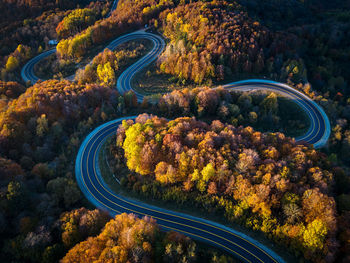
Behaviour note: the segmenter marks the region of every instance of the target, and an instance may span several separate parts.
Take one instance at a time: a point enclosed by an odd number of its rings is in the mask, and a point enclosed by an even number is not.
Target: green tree
[[[96,15],[94,11],[91,9],[86,8],[82,9],[76,9],[74,10],[59,23],[56,29],[57,34],[59,38],[66,38],[75,34],[79,32],[88,26],[94,23],[96,19]]]
[[[45,114],[43,114],[37,119],[37,123],[36,132],[39,137],[45,136],[44,135],[47,133],[48,129],[48,121]]]
[[[261,103],[261,107],[262,106],[265,113],[271,112],[273,113],[277,113],[278,107],[277,95],[275,93],[271,93],[270,95],[265,98],[264,99]]]
[[[9,207],[8,207],[10,215],[11,214],[15,214],[25,207],[28,202],[29,199],[24,188],[23,184],[17,181],[12,181],[8,184],[6,197],[9,203]]]

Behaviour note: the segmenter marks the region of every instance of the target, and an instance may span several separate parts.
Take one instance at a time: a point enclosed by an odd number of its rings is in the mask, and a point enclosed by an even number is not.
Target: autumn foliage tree
[[[8,103],[6,110],[0,112],[0,147],[3,154],[8,154],[12,152],[13,157],[19,160],[22,156],[20,152],[27,156],[29,156],[40,162],[44,162],[51,159],[57,146],[63,142],[67,143],[67,135],[83,118],[87,122],[90,117],[90,123],[94,123],[92,118],[100,119],[102,100],[104,103],[103,111],[114,113],[112,106],[118,104],[117,99],[118,95],[116,91],[96,84],[90,84],[82,85],[67,81],[50,80],[45,82],[40,82],[29,88],[22,95]],[[25,148],[17,146],[25,144]],[[71,146],[76,143],[70,142]],[[10,151],[14,149],[18,149],[15,151]]]
[[[20,65],[21,65],[29,59],[32,55],[32,51],[30,47],[20,44],[20,46],[19,44],[14,52],[13,52],[8,56],[7,57],[6,62],[3,69],[1,69],[1,79],[5,80],[9,77],[13,76],[13,72],[18,69]]]
[[[102,52],[95,56],[91,63],[84,68],[77,71],[75,78],[79,83],[99,83],[111,86],[115,85],[116,83],[117,76],[121,74],[122,70],[130,63],[130,61],[140,56],[144,52],[146,48],[143,44],[137,44],[133,42],[131,43],[126,43],[120,46],[117,51],[113,51],[106,49]]]
[[[4,100],[4,98],[9,99],[13,99],[17,97],[22,93],[25,91],[25,87],[22,85],[16,82],[8,82],[0,81],[0,95]]]
[[[299,144],[280,133],[263,133],[255,131],[250,127],[234,127],[215,120],[210,124],[198,121],[193,118],[184,117],[169,121],[165,119],[142,114],[135,121],[127,120],[119,128],[117,134],[117,146],[123,148],[127,167],[138,174],[134,183],[137,192],[136,181],[140,182],[140,193],[145,193],[160,196],[165,200],[173,200],[183,204],[187,202],[209,211],[223,212],[229,221],[238,222],[246,226],[262,232],[267,236],[289,247],[295,251],[303,252],[306,258],[316,261],[325,256],[332,257],[335,247],[336,219],[335,202],[328,187],[333,184],[333,174],[327,170],[324,156],[308,145]],[[155,189],[148,193],[146,189]],[[269,101],[274,99],[267,97]]]
[[[72,248],[62,260],[63,263],[78,262],[109,262],[112,258],[114,262],[122,263],[133,262],[183,262],[218,262],[234,262],[231,258],[223,255],[219,255],[210,249],[198,249],[196,244],[190,238],[175,232],[162,233],[154,219],[148,217],[138,218],[132,214],[127,214],[123,213],[108,222],[100,233],[96,236],[92,236]],[[219,257],[223,261],[213,261]]]
[[[155,241],[157,233],[159,230],[154,221],[150,218],[138,219],[133,215],[121,214],[123,215],[116,216],[115,219],[108,222],[101,233],[96,237],[90,237],[85,241],[72,248],[62,260],[63,263],[74,262],[94,262],[98,260],[102,262],[112,257],[116,259],[117,262],[127,262],[129,259],[136,258],[132,261],[150,262],[152,251],[152,245]]]
[[[60,221],[62,233],[62,241],[64,245],[68,248],[70,248],[74,245],[84,240],[90,236],[94,236],[98,234],[103,227],[110,218],[108,214],[97,209],[93,210],[88,210],[85,208],[80,208],[72,211],[63,213],[60,218],[59,222]]]
[[[195,116],[201,118],[219,119],[224,122],[227,122],[235,126],[243,125],[245,126],[249,125],[260,131],[280,131],[293,136],[299,136],[308,126],[308,117],[296,104],[274,93],[248,92],[237,92],[234,90],[228,90],[223,88],[219,88],[214,90],[207,87],[200,88],[175,90],[162,96],[154,109],[157,113],[170,118],[181,116]],[[289,132],[295,132],[293,135]]]
[[[124,0],[119,2],[117,8],[109,18],[103,19],[98,21],[94,24],[73,37],[66,39],[62,39],[57,46],[58,58],[79,61],[91,47],[101,44],[130,30],[135,29],[142,25],[147,23],[150,18],[155,17],[162,11],[168,7],[173,6],[172,0],[164,1],[153,0],[143,1]],[[143,9],[150,7],[153,11],[150,13],[147,12],[143,13]]]
[[[57,26],[56,31],[59,38],[66,38],[75,34],[81,31],[95,22],[97,14],[93,10],[88,8],[83,8],[85,9],[76,9],[74,10],[60,22]]]
[[[172,74],[183,80],[191,80],[199,84],[209,79],[215,79],[222,80],[229,74],[242,72],[253,73],[258,73],[262,71],[264,67],[265,55],[263,51],[264,46],[268,43],[269,33],[266,28],[262,27],[259,22],[255,22],[243,11],[241,6],[235,2],[218,1],[206,2],[199,1],[187,4],[180,4],[176,8],[162,12],[158,18],[161,23],[160,27],[164,34],[170,41],[159,60],[160,69],[164,72]]]

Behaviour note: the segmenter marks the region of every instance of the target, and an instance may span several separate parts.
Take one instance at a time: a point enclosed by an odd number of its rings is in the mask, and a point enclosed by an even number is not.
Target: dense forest
[[[143,177],[128,177],[127,184],[145,194],[186,205],[195,205],[210,212],[224,213],[227,219],[263,232],[269,237],[297,251],[303,251],[305,258],[318,262],[324,258],[334,258],[334,252],[337,245],[335,239],[336,221],[335,200],[329,196],[330,186],[334,184],[333,173],[327,169],[327,159],[320,153],[305,145],[295,143],[295,141],[279,133],[258,133],[248,126],[244,128],[224,124],[216,120],[209,125],[188,117],[179,118],[171,121],[147,115],[140,115],[135,121],[125,121],[119,128],[117,134],[117,145],[124,151],[127,167]]]
[[[68,10],[55,9],[57,10],[49,10],[36,17],[29,17],[21,22],[13,22],[0,27],[0,58],[1,80],[20,80],[18,73],[25,62],[32,57],[41,52],[52,47],[48,41],[57,39],[59,34],[68,34],[83,28],[96,19],[100,18],[107,13],[109,6],[109,2],[100,1],[92,2],[84,9]],[[88,12],[91,14],[91,18],[86,22],[79,22],[79,14],[86,14],[83,12]]]
[[[196,83],[200,84],[206,79],[215,78],[222,81],[227,73],[226,71],[237,73],[241,71],[259,73],[264,69],[265,57],[263,49],[269,42],[269,33],[257,22],[252,21],[242,9],[235,2],[231,3],[222,1],[206,2],[197,2],[184,5],[180,5],[174,9],[165,11],[160,14],[159,18],[162,24],[162,29],[164,36],[168,38],[170,42],[165,51],[159,59],[160,69],[164,72],[177,75],[179,79],[192,80]]]
[[[170,118],[177,116],[194,116],[210,120],[217,119],[238,126],[242,125],[247,126],[252,126],[261,131],[269,131],[273,128],[274,130],[297,136],[302,134],[308,126],[308,121],[307,116],[300,112],[300,108],[296,105],[281,97],[274,93],[252,92],[237,92],[233,90],[229,91],[223,88],[214,90],[207,87],[200,88],[177,90],[162,96],[159,100],[157,109],[153,111]],[[283,117],[289,115],[288,119]]]
[[[106,224],[102,231],[95,237],[90,237],[85,241],[80,243],[72,248],[62,260],[62,263],[77,262],[109,262],[111,258],[116,262],[120,263],[133,262],[192,262],[233,263],[233,259],[224,255],[220,255],[215,252],[199,247],[189,238],[181,234],[174,232],[162,233],[154,219],[147,217],[140,219],[131,214],[127,215],[126,213],[117,216]]]
[[[122,214],[113,219],[104,212],[96,209],[83,197],[75,181],[74,166],[76,154],[81,142],[92,129],[105,122],[121,116],[146,113],[158,115],[140,115],[136,122],[126,121],[119,129],[116,138],[108,148],[112,172],[122,171],[121,187],[143,199],[194,208],[204,215],[219,215],[225,223],[253,230],[290,251],[297,259],[318,262],[348,262],[350,258],[350,122],[350,32],[350,0],[342,0],[238,0],[234,1],[120,0],[117,9],[107,18],[112,1],[20,0],[2,0],[0,6],[0,156],[0,262],[63,262],[102,261],[113,256],[121,262],[235,262],[225,254],[174,232],[164,233],[153,219]],[[168,79],[185,89],[145,99],[139,104],[133,91],[120,95],[115,89],[116,80],[122,71],[149,49],[148,42],[127,43],[115,51],[105,50],[98,54],[108,42],[125,33],[140,29],[146,26],[154,33],[162,35],[166,41],[166,48],[152,68],[167,83]],[[244,78],[268,78],[286,83],[307,95],[323,107],[331,121],[332,132],[327,146],[316,151],[311,145],[296,142],[287,136],[298,136],[308,128],[308,121],[297,106],[275,94],[230,92],[213,86]],[[39,76],[52,79],[31,85],[21,80],[20,70],[27,61],[44,51],[55,47],[48,40],[58,40],[57,54],[38,64],[35,71]],[[60,80],[74,72],[78,67],[74,81]],[[146,70],[140,81],[151,73]],[[95,57],[89,65],[86,60]]]
[[[19,98],[9,102],[6,109],[0,113],[0,145],[2,154],[9,156],[18,161],[22,158],[35,158],[36,161],[43,162],[50,160],[57,152],[64,142],[66,143],[79,122],[88,121],[85,125],[93,125],[95,118],[99,119],[101,114],[107,115],[101,112],[113,113],[117,113],[118,95],[116,91],[96,84],[81,85],[66,81],[58,81],[52,80],[39,83],[28,89]]]
[[[62,241],[59,218],[62,212],[83,206],[80,192],[72,176],[73,159],[83,136],[90,127],[110,117],[117,116],[118,109],[123,112],[123,106],[118,106],[118,94],[114,90],[94,84],[90,85],[80,85],[65,81],[48,81],[38,83],[27,90],[17,98],[9,101],[0,114],[0,146],[1,156],[0,181],[1,189],[0,194],[1,250],[1,262],[7,262],[5,258],[11,258],[20,262],[57,262],[64,254],[66,249]],[[6,86],[9,99],[21,86],[15,83],[10,83]],[[72,239],[71,244],[81,241],[88,236],[83,234],[80,239]]]
[[[102,83],[111,86],[115,86],[116,82],[116,77],[120,75],[127,65],[131,64],[131,61],[136,59],[140,57],[146,51],[146,47],[141,43],[130,42],[119,46],[116,51],[112,51],[107,49],[95,56],[91,63],[86,66],[85,68],[77,71],[75,78],[79,83]]]
[[[0,19],[0,25],[4,25],[2,23],[15,21],[22,20],[29,17],[33,17],[39,15],[44,11],[57,9],[71,9],[79,5],[83,5],[90,2],[86,0],[73,1],[63,0],[29,0],[25,1],[19,0],[4,0],[0,2],[0,10],[4,10]]]
[[[75,156],[81,141],[89,130],[98,124],[139,108],[132,93],[121,96],[113,89],[105,85],[91,84],[77,84],[67,81],[50,80],[44,82],[40,82],[29,88],[17,98],[18,94],[23,92],[24,87],[14,82],[1,83],[1,92],[9,102],[0,113],[0,148],[2,156],[0,160],[0,213],[1,259],[4,263],[9,257],[19,262],[56,262],[64,256],[68,250],[89,237],[99,234],[105,223],[109,220],[109,216],[97,210],[89,210],[81,207],[85,205],[92,206],[83,200],[72,174]],[[234,262],[225,256],[214,250],[203,250],[187,238],[173,234],[172,238],[164,237],[167,252],[160,256],[166,261],[172,254],[176,259],[186,254],[185,245],[194,244],[190,256],[193,262],[203,257],[208,258],[208,262]],[[123,217],[117,222],[129,222],[127,217]],[[153,243],[145,250],[148,254],[153,248]],[[72,252],[64,259],[69,262]],[[132,256],[133,251],[129,250],[130,254],[122,254]],[[121,248],[125,245],[120,243]]]
[[[123,0],[118,3],[118,9],[112,13],[110,17],[96,22],[96,23],[80,33],[70,38],[61,40],[57,46],[58,58],[79,61],[91,47],[103,43],[131,30],[135,30],[148,21],[152,17],[157,15],[161,11],[167,7],[174,4],[170,1],[137,1]],[[152,7],[151,12],[143,12],[148,8]]]

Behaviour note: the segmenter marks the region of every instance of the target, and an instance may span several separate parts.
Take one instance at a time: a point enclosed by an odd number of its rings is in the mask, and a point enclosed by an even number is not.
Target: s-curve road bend
[[[234,230],[219,224],[199,218],[159,208],[120,196],[112,191],[104,181],[101,174],[98,163],[98,158],[101,147],[107,138],[115,134],[118,127],[124,120],[137,118],[132,116],[129,117],[123,117],[104,124],[92,131],[83,142],[78,153],[75,166],[75,172],[77,181],[80,188],[89,201],[99,208],[108,211],[112,216],[124,212],[129,213],[133,213],[139,216],[148,216],[153,217],[164,230],[173,230],[203,241],[227,251],[241,260],[245,262],[258,262],[262,263],[273,262],[283,262],[283,260],[275,253],[261,244],[247,236]]]
[[[172,230],[180,232],[192,237],[206,242],[223,249],[245,262],[284,262],[276,253],[249,237],[232,229],[216,223],[188,215],[167,210],[123,197],[113,192],[104,181],[101,174],[98,163],[98,159],[99,153],[104,142],[114,134],[123,120],[131,119],[135,119],[136,116],[129,117],[123,117],[104,124],[98,127],[87,136],[80,148],[76,161],[75,171],[78,184],[84,194],[95,206],[108,211],[113,215],[124,212],[133,213],[139,216],[150,216],[156,219],[158,224],[165,230]],[[234,89],[243,91],[260,89],[267,90],[279,93],[290,98],[300,105],[303,110],[306,111],[311,120],[311,124],[310,128],[306,134],[297,139],[314,143],[318,147],[323,145],[327,141],[329,134],[327,131],[329,124],[328,118],[320,107],[306,96],[294,89],[284,84],[265,80],[248,80],[225,85],[224,88],[229,89]],[[159,36],[153,42],[155,48],[149,53],[122,73],[117,82],[118,91],[122,93],[132,90],[131,83],[132,77],[140,70],[153,61],[162,51],[164,44]],[[138,101],[142,101],[143,94],[137,94]],[[113,46],[118,44],[118,41],[110,43]]]
[[[322,108],[316,103],[308,97],[302,93],[291,87],[285,84],[273,81],[268,80],[254,79],[249,79],[251,80],[246,80],[232,83],[222,86],[226,89],[237,90],[241,91],[256,90],[265,90],[273,92],[280,94],[285,97],[289,98],[300,106],[301,109],[305,111],[308,116],[310,120],[310,126],[307,132],[303,135],[295,139],[298,141],[303,141],[307,142],[311,144],[316,148],[320,148],[326,144],[329,138],[331,132],[331,128],[330,123],[328,117]]]
[[[97,207],[108,211],[112,215],[124,212],[133,213],[139,216],[150,216],[156,219],[158,224],[165,230],[175,230],[223,249],[245,262],[284,262],[281,258],[274,252],[251,238],[228,227],[203,219],[167,210],[123,197],[114,193],[103,180],[98,164],[98,155],[104,142],[114,134],[123,120],[136,118],[134,115],[117,119],[101,125],[91,132],[83,142],[80,148],[76,159],[75,170],[76,178],[80,188],[89,201]],[[328,118],[322,108],[302,93],[284,84],[272,81],[253,79],[227,84],[224,88],[244,91],[249,90],[267,90],[281,94],[295,101],[307,114],[312,122],[306,134],[296,139],[314,144],[315,147],[321,147],[327,142],[330,132],[330,126]],[[138,61],[123,72],[117,80],[117,90],[122,94],[132,89],[131,80],[135,74],[156,59],[164,49],[164,40],[159,36],[141,30],[119,37],[106,47],[112,50],[119,45],[127,41],[138,39],[150,39],[153,43],[153,49]],[[25,81],[29,80],[35,82],[38,78],[34,75],[33,66],[44,57],[46,53],[52,54],[56,50],[50,50],[34,58],[26,64],[22,70],[22,76]],[[144,95],[136,93],[138,101],[142,101]]]
[[[56,53],[56,48],[52,48],[52,49],[46,51],[33,58],[26,63],[23,67],[21,71],[21,76],[25,83],[29,82],[33,84],[37,82],[40,78],[35,75],[34,69],[35,65],[43,59],[55,53]],[[110,10],[106,17],[107,18],[111,16],[112,12],[116,9],[118,4],[118,0],[114,0],[113,2]],[[69,79],[74,79],[74,75],[69,77],[67,78]]]
[[[153,45],[152,50],[130,67],[124,71],[118,79],[117,87],[120,92],[124,93],[127,89],[131,89],[130,79],[140,70],[149,64],[156,59],[163,50],[165,45],[164,40],[158,35],[146,32],[143,30],[139,30],[134,32],[120,36],[114,40],[108,45],[105,47],[113,51],[120,45],[126,42],[139,39],[147,39],[151,41]],[[44,52],[33,58],[24,65],[21,71],[21,75],[22,79],[26,82],[30,81],[33,84],[37,82],[40,78],[35,75],[34,69],[35,65],[43,59],[55,53],[56,52],[56,48],[49,50]],[[74,79],[74,75],[72,76],[66,78],[70,80]],[[137,94],[138,98],[142,98],[142,94]]]

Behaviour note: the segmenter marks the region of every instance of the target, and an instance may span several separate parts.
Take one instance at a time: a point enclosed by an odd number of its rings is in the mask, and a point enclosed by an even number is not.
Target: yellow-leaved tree
[[[10,56],[7,61],[6,65],[6,69],[8,72],[12,72],[14,70],[19,66],[19,62],[17,58],[13,56]]]
[[[98,65],[97,70],[97,74],[101,82],[111,85],[115,84],[115,73],[109,61],[106,64],[102,65]]]
[[[322,249],[323,247],[325,237],[327,234],[327,229],[325,224],[319,219],[315,219],[315,220],[308,224],[306,229],[303,234],[304,245],[313,251],[318,249]]]

